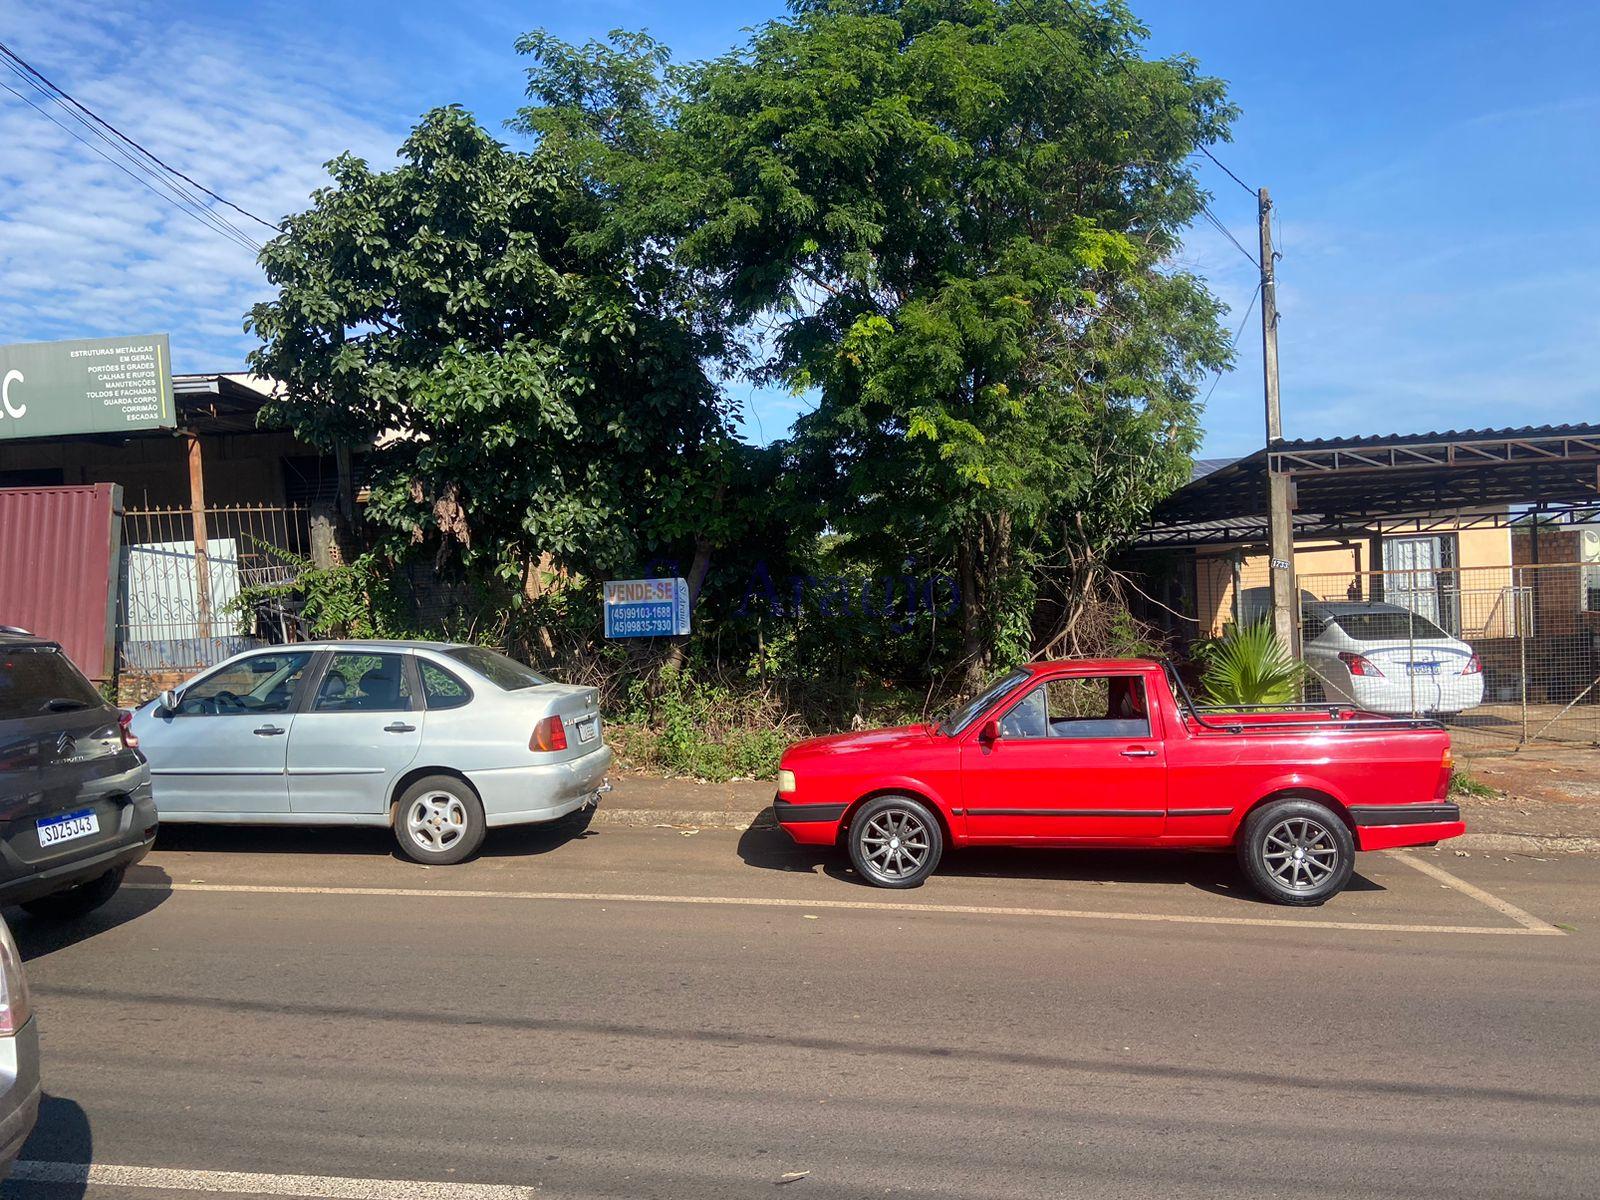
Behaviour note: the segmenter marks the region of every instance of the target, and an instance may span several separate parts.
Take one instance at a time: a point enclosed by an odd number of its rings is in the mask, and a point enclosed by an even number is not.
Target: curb
[[[639,828],[662,827],[744,831],[754,825],[773,826],[765,811],[754,814],[716,810],[607,808],[603,803],[592,819],[593,824]],[[1600,855],[1600,837],[1574,836],[1552,836],[1510,833],[1469,833],[1440,844],[1444,848],[1527,855],[1562,854]]]

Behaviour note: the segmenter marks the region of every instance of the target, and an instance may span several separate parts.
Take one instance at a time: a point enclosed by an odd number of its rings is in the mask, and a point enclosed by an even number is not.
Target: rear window
[[[1340,629],[1354,639],[1362,641],[1403,640],[1410,638],[1445,638],[1449,635],[1426,617],[1404,610],[1398,611],[1353,612],[1332,614],[1331,619]]]
[[[466,666],[503,690],[514,691],[550,683],[550,679],[504,654],[478,647],[458,647],[447,650],[445,654]]]
[[[52,650],[0,650],[0,720],[16,720],[44,715],[51,712],[103,707],[105,701],[73,664],[60,653]]]

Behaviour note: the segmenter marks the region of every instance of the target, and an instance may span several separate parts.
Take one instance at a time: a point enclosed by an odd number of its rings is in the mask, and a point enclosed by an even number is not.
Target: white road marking
[[[927,913],[1223,926],[1337,930],[1398,933],[1506,935],[1562,935],[1562,931],[1537,921],[1534,926],[1494,927],[1359,922],[1318,919],[1265,918],[948,904],[758,897],[661,895],[621,893],[435,889],[192,883],[124,883],[124,888],[158,891],[298,895],[329,895],[450,899],[628,903],[785,908],[811,910],[884,911],[905,914]]]
[[[534,1187],[411,1180],[393,1180],[163,1168],[105,1164],[89,1164],[23,1160],[13,1165],[11,1179],[28,1182],[141,1189],[160,1189],[210,1193],[296,1197],[302,1200],[532,1200],[538,1193]]]
[[[1455,876],[1437,865],[1415,857],[1407,852],[1391,851],[1393,857],[1426,875],[1508,917],[1535,934],[1561,934],[1563,931],[1508,902]]]

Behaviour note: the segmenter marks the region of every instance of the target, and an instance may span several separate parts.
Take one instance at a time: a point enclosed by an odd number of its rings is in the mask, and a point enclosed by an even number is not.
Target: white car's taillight
[[[1470,657],[1461,674],[1466,675],[1482,674],[1483,670],[1483,665],[1480,657],[1475,651]]]
[[[1348,669],[1351,676],[1358,677],[1372,677],[1383,678],[1383,672],[1374,665],[1366,656],[1353,652],[1340,652],[1338,656]]]
[[[19,953],[8,927],[0,919],[0,1036],[14,1036],[31,1016],[31,1003]]]

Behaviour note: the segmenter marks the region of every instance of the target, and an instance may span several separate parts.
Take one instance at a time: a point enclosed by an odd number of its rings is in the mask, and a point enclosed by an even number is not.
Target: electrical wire
[[[205,227],[253,253],[259,252],[262,247],[246,237],[230,225],[208,221],[203,211],[198,212],[150,179],[127,166],[41,107],[33,100],[0,80],[0,88],[25,104],[135,182],[147,188]]]
[[[245,209],[194,180],[161,159],[145,147],[99,116],[46,77],[4,43],[0,41],[0,54],[23,70],[41,85],[171,175],[175,176],[219,203],[275,232],[283,232],[278,225]]]
[[[1260,263],[1216,216],[1208,206],[1202,204],[1201,213],[1207,221],[1229,241],[1253,265],[1260,269]]]
[[[254,255],[260,253],[263,245],[202,198],[206,196],[257,221],[261,220],[174,169],[58,88],[0,42],[0,66],[31,93],[32,97],[0,82],[2,88],[125,175],[215,233]],[[35,99],[47,102],[44,108]]]
[[[1261,294],[1263,285],[1259,281],[1247,306],[1246,312],[1238,328],[1230,340],[1229,347],[1230,352],[1236,348],[1239,339],[1242,335],[1245,327],[1248,323],[1256,302]],[[1207,404],[1218,383],[1225,372],[1220,368],[1214,375],[1211,385],[1201,403],[1202,408]]]

